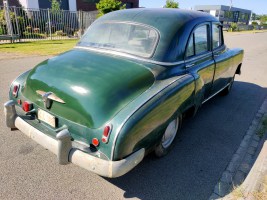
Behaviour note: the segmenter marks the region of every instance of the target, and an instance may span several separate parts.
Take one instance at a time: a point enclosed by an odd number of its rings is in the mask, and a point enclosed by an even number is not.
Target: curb
[[[244,194],[247,198],[248,199],[252,199],[254,198],[253,193],[260,190],[261,183],[263,178],[267,171],[267,141],[265,141],[262,149],[259,155],[250,172],[245,180],[241,186],[241,188]]]
[[[264,145],[258,157],[257,157],[257,149],[261,147],[263,142],[264,142],[264,138],[261,139],[257,134],[257,130],[261,127],[262,122],[265,117],[267,117],[267,96],[257,113],[245,135],[239,147],[233,156],[230,162],[226,168],[217,184],[215,186],[212,194],[209,199],[210,200],[221,199],[226,200],[230,199],[234,199],[231,193],[234,189],[240,186],[245,197],[250,197],[253,192],[258,190],[260,185],[260,176],[266,171],[267,173],[267,141]]]

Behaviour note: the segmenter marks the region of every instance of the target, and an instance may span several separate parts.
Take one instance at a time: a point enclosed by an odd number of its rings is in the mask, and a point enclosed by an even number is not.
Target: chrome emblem
[[[54,94],[55,93],[50,92],[46,92],[39,90],[37,90],[36,93],[42,96],[43,101],[44,103],[44,107],[48,109],[51,108],[53,101],[59,102],[60,103],[65,104],[65,102]]]

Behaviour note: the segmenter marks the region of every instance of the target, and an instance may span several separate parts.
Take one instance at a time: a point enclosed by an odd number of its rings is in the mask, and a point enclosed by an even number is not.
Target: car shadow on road
[[[175,145],[171,152],[163,158],[158,159],[152,154],[148,155],[139,165],[127,174],[121,177],[113,179],[105,179],[125,191],[124,198],[156,199],[208,199],[212,193],[215,186],[231,159],[233,155],[238,148],[251,122],[265,98],[267,94],[267,89],[251,83],[235,81],[231,93],[227,96],[217,96],[204,104],[195,117],[190,118],[185,120]]]

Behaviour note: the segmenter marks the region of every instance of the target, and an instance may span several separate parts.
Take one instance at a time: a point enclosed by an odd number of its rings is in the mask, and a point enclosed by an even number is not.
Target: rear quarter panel
[[[152,90],[147,92],[146,96],[140,97],[144,99],[149,97],[149,100],[142,105],[138,105],[138,102],[130,106],[137,106],[138,108],[127,120],[123,125],[114,141],[115,146],[114,147],[113,160],[117,160],[121,159],[134,152],[142,148],[148,150],[152,148],[159,143],[163,134],[163,131],[171,120],[176,117],[183,112],[192,105],[194,101],[194,97],[195,85],[193,76],[189,75],[185,75],[178,78],[173,82],[169,85],[165,85],[165,88],[154,95]],[[157,84],[155,84],[153,88],[157,88]]]
[[[232,52],[231,56],[232,54],[231,60],[232,58],[232,62],[231,62],[233,69],[232,68],[233,72],[234,73],[235,73],[239,65],[242,64],[244,56],[244,50],[240,48],[235,48],[228,50]]]

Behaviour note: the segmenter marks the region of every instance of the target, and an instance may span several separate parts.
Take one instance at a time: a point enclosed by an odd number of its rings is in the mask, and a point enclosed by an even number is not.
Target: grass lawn
[[[71,49],[75,46],[78,41],[79,40],[41,40],[43,41],[38,41],[26,42],[16,43],[0,44],[0,53],[2,52],[7,53],[11,53],[31,55],[55,55],[66,51]]]

